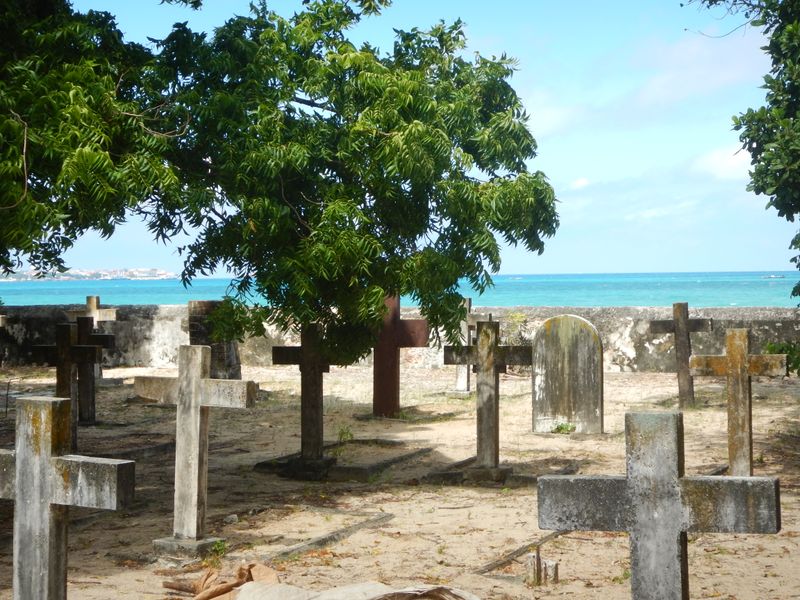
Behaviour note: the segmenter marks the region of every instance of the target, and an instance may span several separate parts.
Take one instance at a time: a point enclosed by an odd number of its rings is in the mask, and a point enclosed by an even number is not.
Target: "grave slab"
[[[426,319],[401,319],[399,297],[388,297],[385,301],[387,311],[384,317],[383,326],[374,349],[373,360],[373,415],[384,417],[393,417],[400,412],[400,349],[410,347],[428,347],[429,329]]]
[[[749,355],[749,329],[729,329],[726,333],[726,351],[725,355],[707,356],[692,356],[690,360],[693,376],[726,376],[727,382],[728,441],[729,465],[729,474],[737,476],[752,476],[753,453],[752,442],[752,399],[751,376],[784,376],[788,373],[786,355]]]
[[[558,531],[591,530],[628,532],[630,539],[632,597],[636,600],[650,598],[684,600],[689,599],[687,548],[687,532],[746,533],[777,533],[781,528],[779,486],[777,477],[684,477],[683,418],[682,413],[628,413],[625,417],[626,452],[626,476],[543,476],[538,483],[538,522],[541,529]]]
[[[574,425],[577,433],[603,433],[603,356],[602,343],[595,327],[585,319],[574,315],[561,315],[546,320],[534,335],[532,354],[532,430],[537,433],[548,433],[561,424]]]
[[[71,400],[34,397],[25,397],[17,400],[16,438],[14,451],[0,450],[0,497],[15,500],[13,544],[13,596],[15,600],[61,600],[66,598],[67,570],[67,530],[70,506],[114,510],[131,504],[134,494],[135,464],[131,461],[84,457],[66,454],[71,446]]]

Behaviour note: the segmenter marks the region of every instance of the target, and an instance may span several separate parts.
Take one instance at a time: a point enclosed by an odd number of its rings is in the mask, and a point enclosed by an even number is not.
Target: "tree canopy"
[[[385,295],[410,294],[433,328],[443,327],[450,341],[456,341],[462,312],[458,281],[465,277],[477,292],[486,288],[500,265],[500,240],[540,253],[558,225],[554,192],[543,173],[527,169],[537,150],[520,98],[509,83],[516,65],[510,57],[468,56],[462,24],[439,23],[430,30],[398,31],[390,51],[350,42],[347,33],[363,16],[380,12],[389,0],[306,0],[302,10],[287,19],[270,10],[264,1],[251,4],[251,15],[234,17],[209,36],[178,23],[153,53],[122,40],[109,14],[50,13],[44,21],[28,14],[21,53],[4,43],[4,78],[0,101],[4,103],[2,171],[5,209],[18,220],[1,231],[8,269],[21,252],[44,264],[59,264],[60,252],[88,227],[109,234],[129,209],[144,215],[155,237],[166,241],[185,228],[197,234],[185,251],[184,281],[225,268],[234,273],[228,310],[221,321],[239,333],[258,331],[264,321],[286,327],[321,324],[327,351],[339,360],[355,359],[367,352],[381,324]],[[14,242],[11,234],[27,222],[23,206],[39,219],[45,240],[26,233],[30,245]],[[65,38],[78,48],[67,61],[58,48]],[[14,10],[31,12],[21,0]]]
[[[498,237],[541,253],[545,237],[553,234],[557,225],[554,192],[542,172],[529,172],[525,162],[535,155],[536,143],[526,126],[527,115],[509,81],[515,65],[510,58],[466,57],[462,23],[438,24],[430,30],[398,31],[393,50],[384,54],[368,44],[356,48],[346,33],[362,16],[347,2],[320,0],[306,3],[306,9],[287,20],[258,2],[249,16],[232,18],[210,38],[179,25],[160,45],[156,79],[168,104],[174,108],[174,127],[191,114],[186,135],[173,139],[169,156],[188,192],[181,206],[158,204],[151,218],[158,235],[166,236],[187,223],[200,232],[187,249],[185,278],[224,267],[233,271],[238,300],[265,308],[250,314],[284,326],[317,322],[323,327],[329,350],[352,359],[368,349],[380,323],[385,295],[407,294],[414,298],[433,327],[444,326],[454,340],[461,311],[458,280],[465,277],[476,290],[484,290],[500,263]]]
[[[103,13],[76,14],[65,0],[8,0],[0,10],[0,269],[7,272],[17,269],[24,258],[39,271],[64,270],[62,255],[84,231],[93,229],[108,237],[125,217],[127,209],[135,209],[143,198],[155,198],[177,192],[177,180],[163,158],[167,148],[165,132],[151,129],[147,112],[158,108],[142,97],[140,81],[144,67],[153,56],[141,45],[125,43],[111,15]]]
[[[734,129],[740,132],[740,139],[744,148],[751,154],[751,169],[748,190],[768,197],[767,206],[775,208],[780,216],[793,223],[800,210],[800,3],[777,0],[701,0],[704,6],[724,6],[731,12],[743,14],[752,26],[761,27],[768,37],[768,43],[764,48],[770,57],[772,65],[770,71],[763,79],[766,92],[765,105],[757,108],[751,108],[734,118]],[[800,252],[800,231],[791,241],[790,248]],[[800,269],[800,254],[792,258],[792,262]],[[800,283],[794,286],[793,295],[800,296]]]

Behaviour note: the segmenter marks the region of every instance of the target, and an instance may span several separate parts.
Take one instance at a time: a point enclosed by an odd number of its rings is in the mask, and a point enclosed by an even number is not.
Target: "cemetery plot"
[[[284,583],[315,590],[372,580],[399,587],[413,582],[450,585],[484,598],[558,598],[628,600],[631,596],[628,534],[609,532],[569,532],[541,544],[541,559],[558,561],[560,583],[531,588],[525,586],[527,552],[481,575],[476,571],[551,533],[537,528],[536,495],[530,487],[516,489],[512,485],[446,486],[424,484],[423,475],[476,454],[475,399],[451,396],[453,368],[428,369],[403,366],[401,406],[412,414],[458,414],[450,419],[353,419],[371,410],[372,370],[370,366],[333,367],[326,376],[322,416],[327,440],[336,441],[349,430],[361,438],[402,441],[407,448],[432,447],[428,454],[392,467],[370,482],[313,482],[288,480],[252,470],[257,462],[298,450],[300,379],[296,365],[244,370],[243,378],[258,381],[262,389],[253,409],[221,411],[210,419],[207,534],[228,540],[210,560],[222,570],[221,579],[230,576],[244,558],[273,565]],[[758,475],[781,478],[783,530],[778,535],[688,534],[689,585],[695,597],[784,600],[788,585],[797,585],[796,557],[800,551],[800,458],[797,454],[800,426],[797,420],[800,380],[753,380],[753,442]],[[173,512],[174,448],[136,457],[137,487],[134,505],[118,513],[74,511],[70,532],[68,587],[70,600],[126,600],[168,597],[163,581],[201,575],[202,562],[153,563],[152,540],[167,533]],[[501,435],[500,464],[512,465],[515,473],[546,472],[576,464],[582,476],[625,472],[624,412],[672,408],[678,395],[675,374],[607,373],[604,379],[606,435],[531,433],[530,378],[501,375],[499,418]],[[85,442],[120,436],[121,444],[139,448],[136,433],[175,434],[174,409],[136,400],[127,369],[110,369],[107,376],[128,382],[123,386],[98,389],[98,421],[116,425],[86,427]],[[686,475],[697,476],[727,459],[726,411],[724,380],[696,380],[698,398],[709,404],[684,414]],[[0,499],[0,599],[10,597],[11,560],[9,519],[14,503]],[[12,397],[8,420],[16,419],[16,407]]]

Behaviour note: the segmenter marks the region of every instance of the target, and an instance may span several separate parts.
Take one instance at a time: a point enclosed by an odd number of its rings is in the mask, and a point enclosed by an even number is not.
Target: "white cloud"
[[[675,204],[663,205],[631,212],[623,216],[624,220],[630,222],[648,222],[659,219],[664,219],[683,215],[694,212],[696,203],[693,201],[685,201]]]
[[[576,179],[569,184],[568,189],[573,190],[578,190],[582,189],[586,187],[591,183],[589,179],[585,177],[580,177]]]
[[[769,61],[760,49],[764,44],[764,38],[754,29],[748,28],[745,33],[723,38],[706,37],[697,33],[689,33],[677,42],[671,44],[655,43],[640,50],[634,61],[636,65],[653,71],[636,95],[636,101],[648,106],[670,104],[698,96],[706,95],[727,87],[756,80],[769,70]]]
[[[691,167],[693,171],[711,176],[721,180],[747,180],[750,166],[750,155],[738,146],[729,146],[713,150],[696,158],[692,163]]]
[[[528,94],[523,99],[523,103],[530,116],[530,128],[533,134],[537,139],[543,137],[562,132],[577,123],[581,110],[575,106],[570,106],[559,100],[551,93],[539,90]]]

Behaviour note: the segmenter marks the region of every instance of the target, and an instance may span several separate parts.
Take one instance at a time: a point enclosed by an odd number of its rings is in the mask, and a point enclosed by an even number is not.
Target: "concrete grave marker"
[[[96,324],[104,322],[116,321],[116,308],[100,308],[100,296],[86,296],[86,301],[85,308],[78,310],[70,310],[66,311],[69,322],[75,322],[78,317],[91,317]]]
[[[688,303],[673,303],[673,320],[655,320],[650,322],[650,333],[655,334],[673,334],[676,359],[676,370],[678,379],[679,395],[679,404],[680,408],[687,406],[695,406],[695,401],[693,381],[691,376],[689,363],[691,352],[691,346],[690,333],[706,331],[711,331],[713,327],[713,319],[688,318]]]
[[[173,537],[154,540],[154,546],[157,552],[192,556],[204,554],[218,539],[205,537],[205,518],[207,501],[209,407],[234,408],[245,408],[254,406],[257,393],[257,384],[252,381],[236,381],[210,378],[210,347],[184,345],[179,348],[179,373],[177,378],[155,377],[137,377],[134,382],[135,387],[140,381],[143,386],[162,390],[159,402],[177,405],[176,424],[174,517]]]
[[[17,400],[15,451],[0,450],[0,497],[15,500],[13,535],[13,596],[15,600],[62,600],[66,598],[67,572],[67,532],[70,506],[114,510],[129,504],[134,496],[135,464],[130,461],[86,457],[66,454],[70,450],[71,408],[69,399],[22,397]]]
[[[477,404],[477,454],[476,467],[486,469],[497,469],[499,464],[499,374],[505,371],[507,365],[531,365],[531,351],[529,346],[499,346],[499,322],[477,322],[477,343],[473,346],[464,346],[460,348],[448,346],[444,347],[444,364],[475,365],[476,372]]]
[[[749,355],[749,329],[727,329],[726,334],[726,351],[725,355],[709,356],[692,356],[690,360],[693,376],[726,376],[727,380],[728,443],[729,461],[729,475],[746,476],[752,475],[753,452],[752,445],[752,403],[751,376],[783,376],[787,374],[787,362],[785,354],[775,355]]]
[[[94,366],[102,361],[102,346],[93,344],[78,345],[78,325],[68,323],[61,323],[56,326],[56,345],[42,345],[33,347],[33,352],[47,363],[56,365],[56,397],[71,398],[72,407],[71,450],[77,452],[77,426],[81,413],[80,407],[83,402],[85,411],[88,411],[87,406],[91,407],[90,414],[94,423]],[[86,325],[91,332],[91,322],[83,321],[82,328],[83,334],[86,335]],[[82,383],[79,376],[86,378]],[[86,316],[79,319],[91,319]]]
[[[777,533],[781,528],[778,478],[756,477],[684,477],[683,421],[681,413],[628,413],[625,417],[627,476],[541,476],[538,482],[538,520],[540,529],[571,530],[627,531],[630,537],[632,597],[636,600],[656,598],[661,599],[688,600],[687,532],[746,533]]]
[[[77,361],[78,409],[78,424],[94,424],[96,420],[96,376],[99,370],[102,353],[94,353],[92,361]],[[76,318],[76,329],[77,347],[89,347],[94,346],[103,349],[112,349],[114,345],[114,334],[102,334],[94,329],[93,317],[88,316]]]
[[[313,478],[324,477],[328,469],[336,460],[332,457],[324,457],[323,407],[323,375],[329,371],[330,364],[322,357],[320,346],[321,342],[321,331],[318,325],[308,325],[301,332],[301,345],[297,347],[289,347],[277,346],[272,349],[273,364],[286,365],[299,365],[301,376],[301,443],[300,464],[292,465],[299,473],[304,473]]]
[[[95,325],[105,322],[111,322],[116,321],[117,308],[100,308],[100,296],[86,296],[86,303],[84,308],[79,310],[69,310],[65,311],[69,322],[77,322],[78,317],[91,317]],[[102,367],[99,363],[94,366],[94,375],[97,380],[102,379]],[[110,345],[108,348],[114,347]]]
[[[218,341],[212,340],[212,330],[208,317],[221,305],[223,301],[188,301],[188,328],[190,345],[206,345],[211,347],[211,377],[215,379],[241,379],[241,365],[237,340]]]
[[[539,433],[551,432],[558,424],[570,424],[575,426],[575,431],[581,433],[603,433],[603,352],[601,340],[595,327],[585,319],[572,315],[561,315],[546,320],[537,331],[533,339],[532,378],[532,408],[533,431]]]
[[[463,302],[466,312],[466,317],[461,323],[461,341],[466,346],[470,346],[476,344],[476,329],[478,321],[491,321],[491,314],[475,313],[472,312],[472,298],[464,298]],[[471,380],[472,368],[467,364],[457,364],[455,391],[460,392],[471,392]]]
[[[374,348],[373,361],[373,415],[381,417],[394,417],[400,412],[399,392],[400,388],[400,349],[404,347],[424,347],[428,346],[429,328],[425,319],[401,319],[399,297],[390,297],[385,300],[387,308],[381,332]]]

